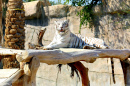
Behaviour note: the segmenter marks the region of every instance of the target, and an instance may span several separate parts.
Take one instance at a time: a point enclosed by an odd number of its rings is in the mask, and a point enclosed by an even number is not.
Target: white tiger
[[[108,48],[108,47],[102,39],[87,37],[82,37],[82,36],[78,34],[78,35],[73,34],[70,30],[69,27],[69,20],[61,20],[53,22],[55,23],[55,28],[56,32],[52,42],[48,45],[44,47],[44,49],[48,49],[63,48],[79,48],[84,49],[82,48],[87,48],[91,49],[92,47],[92,49],[97,48],[104,49]]]
[[[53,22],[55,23],[55,28],[56,32],[52,42],[48,45],[44,47],[45,51],[47,48],[47,50],[49,49],[64,48],[74,48],[89,49],[108,49],[108,47],[102,39],[96,38],[86,37],[82,37],[80,34],[76,35],[71,32],[69,28],[69,20],[61,20]],[[115,84],[114,71],[114,63],[113,58],[111,58],[112,70],[113,81]]]

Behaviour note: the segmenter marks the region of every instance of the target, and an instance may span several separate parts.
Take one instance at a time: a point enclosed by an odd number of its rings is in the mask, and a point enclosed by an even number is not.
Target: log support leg
[[[17,80],[17,83],[16,81],[14,86],[36,86],[36,74],[38,69],[40,65],[40,60],[36,57],[32,57],[31,61],[27,63],[22,63],[21,61],[20,66],[20,68],[24,70],[24,75]]]
[[[33,57],[29,65],[27,62],[24,66],[24,73],[25,73],[24,77],[24,81],[23,86],[36,86],[36,74],[38,69],[40,65],[40,61],[37,57]]]
[[[80,74],[82,79],[82,86],[90,86],[89,83],[90,85],[89,81],[88,72],[88,68],[87,68],[80,62],[74,62],[74,66],[76,67]]]

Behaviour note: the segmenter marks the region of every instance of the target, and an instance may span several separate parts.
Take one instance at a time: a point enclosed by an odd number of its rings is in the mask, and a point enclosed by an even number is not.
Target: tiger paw
[[[54,50],[51,48],[43,48],[43,50]]]

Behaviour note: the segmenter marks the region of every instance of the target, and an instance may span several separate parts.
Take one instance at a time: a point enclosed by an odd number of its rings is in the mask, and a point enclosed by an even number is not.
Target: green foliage
[[[100,0],[93,0],[90,2],[90,0],[77,0],[71,3],[75,6],[75,5],[78,5],[78,6],[84,6],[83,9],[77,14],[81,16],[81,22],[80,22],[80,27],[81,25],[86,24],[87,25],[89,21],[89,23],[92,23],[92,20],[93,20],[93,12],[92,9],[96,5],[99,4]],[[89,3],[90,2],[90,3]]]
[[[62,0],[58,0],[58,2],[54,1],[46,0],[49,1],[51,4],[52,5],[62,4],[61,1]],[[38,1],[36,0],[22,0],[25,2]],[[43,1],[45,0],[41,0],[39,1]]]
[[[22,0],[25,2],[37,1],[38,0]]]
[[[96,5],[101,4],[101,0],[66,0],[66,3],[69,3],[71,1],[73,6],[83,6],[83,9],[79,12],[78,13],[79,17],[80,15],[80,27],[79,32],[80,34],[81,26],[85,24],[86,26],[89,22],[89,25],[92,25],[92,21],[94,18],[92,8]]]
[[[52,5],[62,4],[61,1],[62,0],[58,0],[58,2],[53,1],[49,1],[51,4]]]
[[[3,14],[2,15],[4,19],[6,17],[6,13],[8,0],[2,0],[2,8]]]
[[[2,0],[2,3],[8,3],[8,0]]]
[[[52,4],[50,5],[55,5],[58,4],[54,1],[48,1]]]
[[[6,13],[7,7],[2,7],[3,14],[1,14],[5,17],[4,18],[6,17]]]

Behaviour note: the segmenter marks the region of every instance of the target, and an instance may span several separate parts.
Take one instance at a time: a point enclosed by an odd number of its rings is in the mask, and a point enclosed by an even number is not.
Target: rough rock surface
[[[26,37],[25,41],[26,39],[25,45],[25,49],[28,49],[29,45],[28,47],[28,43],[32,43],[33,44],[38,45],[38,41],[33,41],[35,40],[33,39],[38,40],[38,35],[42,27],[41,26],[37,27],[29,25],[26,25],[25,29],[25,33],[27,37]]]
[[[111,47],[109,48],[120,49],[130,49],[130,15],[128,14],[123,14],[117,15],[120,6],[120,10],[121,8],[121,2],[124,1],[124,0],[109,0],[108,4],[106,8],[107,9],[111,9],[104,13],[106,14],[102,14],[102,12],[101,8],[95,7],[94,11],[95,13],[94,27],[90,28],[87,26],[82,26],[81,31],[82,36],[97,37],[102,39]],[[32,43],[36,43],[37,39],[37,34],[39,30],[43,27],[46,27],[47,29],[43,38],[43,45],[45,45],[49,44],[52,40],[54,36],[55,31],[54,28],[54,23],[52,23],[56,20],[63,19],[70,19],[70,28],[73,33],[79,33],[79,29],[80,19],[78,16],[76,16],[77,11],[81,10],[82,7],[76,7],[64,5],[53,5],[55,6],[44,7],[42,11],[43,12],[40,18],[35,19],[31,20],[26,19],[26,27],[25,25],[26,31],[26,42],[31,41]],[[85,66],[89,68],[89,77],[91,86],[125,86],[124,81],[123,73],[120,61],[118,59],[114,59],[114,68],[116,84],[113,84],[112,75],[112,71],[111,66],[110,59],[98,59],[93,63],[87,63],[83,62]],[[58,74],[58,69],[56,65],[49,65],[42,63],[41,63],[40,67],[37,73],[37,86],[81,86],[81,79],[80,82],[77,76],[75,76],[72,80],[70,77],[70,68],[65,66],[62,67],[61,73],[59,72]],[[125,0],[126,2],[124,3],[128,4],[126,6],[130,4],[128,0]],[[118,6],[118,9],[114,8]],[[130,81],[127,81],[128,85]],[[34,14],[37,12],[36,10]],[[129,77],[127,77],[128,79],[129,80]],[[32,9],[34,9],[33,6]],[[117,13],[112,13],[115,12]],[[26,45],[28,44],[27,42]]]
[[[130,11],[130,6],[129,8],[130,4],[130,1],[128,0],[103,0],[104,2],[103,3],[103,7],[102,5],[98,5],[93,8],[94,14],[99,15],[103,14],[106,13],[104,14],[108,13],[112,14],[116,13],[120,13],[128,11]]]
[[[35,1],[31,2],[23,3],[24,4],[25,14],[26,19],[40,18],[40,17],[42,13],[43,6],[43,2],[41,1]]]
[[[47,17],[49,12],[49,17],[65,17],[67,14],[68,6],[66,5],[56,5],[52,6],[49,6],[47,10],[47,7],[44,7],[45,11],[45,14]],[[49,11],[48,12],[48,10],[49,10]]]
[[[118,49],[130,49],[130,14],[123,15],[119,15],[119,16],[115,14],[114,15],[106,14],[108,15],[104,15],[96,17],[96,19],[99,19],[94,21],[98,23],[96,24],[95,25],[95,36],[100,38],[104,39],[104,41],[111,47],[109,48]]]

